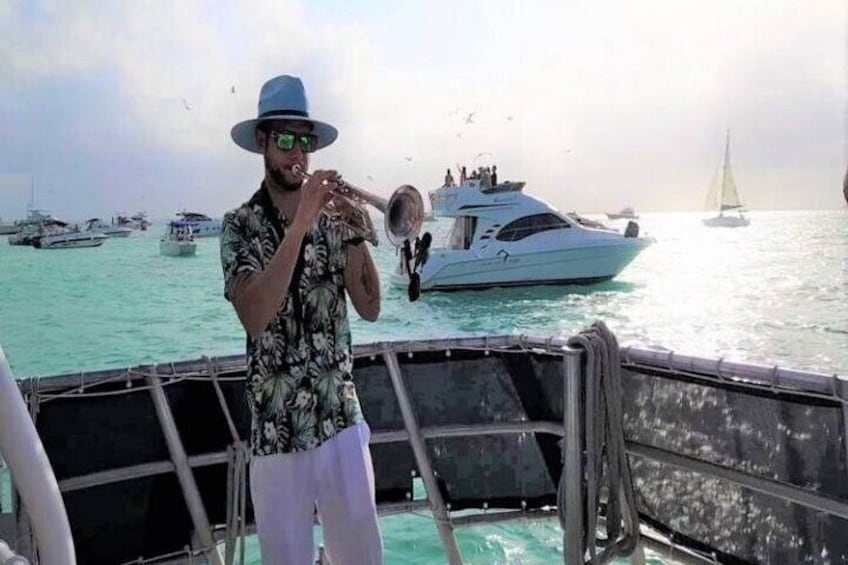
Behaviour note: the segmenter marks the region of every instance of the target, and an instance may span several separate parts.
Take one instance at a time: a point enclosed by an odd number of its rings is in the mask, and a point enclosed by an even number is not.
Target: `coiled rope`
[[[583,437],[585,444],[584,477],[567,477],[562,473],[558,489],[558,513],[561,525],[565,531],[565,480],[581,480],[585,489],[584,504],[584,547],[589,551],[589,563],[604,563],[616,557],[630,555],[637,547],[639,536],[639,520],[623,431],[622,391],[619,350],[616,338],[602,321],[597,321],[587,329],[568,339],[567,345],[585,351],[583,371],[584,379]],[[598,538],[599,517],[602,512],[602,499],[605,499],[605,537]],[[597,553],[597,547],[603,547],[601,554]]]

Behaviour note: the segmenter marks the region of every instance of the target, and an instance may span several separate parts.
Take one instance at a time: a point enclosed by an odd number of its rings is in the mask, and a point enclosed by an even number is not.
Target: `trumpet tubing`
[[[331,192],[336,196],[346,199],[353,209],[357,210],[361,213],[352,217],[339,214],[341,222],[376,246],[377,239],[372,226],[366,212],[361,208],[361,204],[368,204],[374,207],[384,215],[384,226],[387,237],[394,246],[402,246],[405,240],[413,241],[417,236],[423,224],[425,213],[422,197],[417,189],[410,185],[404,185],[395,190],[391,197],[387,200],[339,179],[339,187]],[[294,165],[291,170],[296,175],[306,180],[312,177],[298,165]]]

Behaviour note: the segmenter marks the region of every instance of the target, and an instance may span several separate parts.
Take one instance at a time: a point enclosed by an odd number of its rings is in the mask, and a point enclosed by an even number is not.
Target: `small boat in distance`
[[[38,249],[61,249],[80,248],[97,247],[102,245],[108,238],[105,234],[93,232],[83,231],[76,228],[53,233],[51,233],[39,236],[33,239],[32,246]]]
[[[160,240],[159,247],[161,255],[175,257],[195,256],[197,245],[191,225],[185,222],[177,221],[170,221],[166,232]]]
[[[725,152],[723,161],[713,178],[707,197],[706,208],[710,210],[718,210],[718,216],[702,220],[707,227],[743,227],[749,225],[750,220],[742,214],[743,206],[740,200],[730,165],[729,146],[729,129],[727,132]],[[724,211],[737,210],[738,215],[724,215]]]
[[[0,219],[0,235],[12,235],[17,233],[20,231],[20,227],[17,223],[13,222],[5,222]]]
[[[152,222],[149,221],[145,212],[138,212],[130,218],[138,227],[141,231],[146,231],[148,227],[152,225]]]
[[[639,217],[633,208],[629,206],[626,206],[617,212],[606,212],[607,218],[612,220],[615,219],[638,219]]]
[[[133,230],[128,227],[112,224],[108,224],[99,218],[92,218],[86,221],[86,232],[96,233],[100,233],[109,237],[120,237],[124,238],[129,236]]]
[[[19,228],[18,232],[8,237],[8,244],[16,246],[32,246],[36,238],[46,235],[67,231],[68,223],[55,218],[48,212],[42,210],[28,209],[27,219],[16,222],[16,224]]]

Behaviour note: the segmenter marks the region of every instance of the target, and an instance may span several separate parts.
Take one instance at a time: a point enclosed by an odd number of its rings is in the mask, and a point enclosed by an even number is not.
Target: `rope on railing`
[[[245,561],[245,541],[247,463],[249,456],[247,447],[240,437],[219,381],[217,368],[211,359],[204,358],[207,370],[229,430],[233,443],[227,447],[228,460],[225,553],[224,561],[226,565],[233,565],[234,559],[236,542],[240,542],[240,563],[243,565]]]
[[[585,394],[583,411],[585,448],[584,547],[589,551],[589,563],[604,563],[618,556],[629,556],[637,547],[639,539],[639,520],[623,431],[622,389],[620,369],[619,347],[616,338],[601,320],[579,334],[568,339],[567,346],[585,350],[584,381]],[[561,526],[565,528],[564,484],[566,480],[582,480],[584,477],[566,477],[563,472],[558,491],[558,510]],[[601,499],[606,498],[605,538],[597,538]],[[596,553],[599,546],[604,548],[601,554]]]

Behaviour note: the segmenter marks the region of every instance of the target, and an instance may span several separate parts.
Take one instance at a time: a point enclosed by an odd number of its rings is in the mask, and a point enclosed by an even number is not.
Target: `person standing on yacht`
[[[486,188],[490,188],[492,185],[491,175],[488,167],[484,167],[486,168],[482,168],[480,176],[481,180],[481,187]]]
[[[257,118],[241,122],[232,127],[231,136],[239,147],[264,156],[264,180],[249,201],[224,216],[220,241],[225,297],[231,302],[247,334],[247,402],[251,416],[250,486],[263,564],[314,564],[313,520],[316,503],[323,524],[326,552],[334,565],[365,565],[382,563],[383,546],[376,510],[373,466],[369,448],[370,430],[364,419],[352,377],[353,363],[346,294],[361,317],[374,322],[380,314],[380,283],[377,269],[364,240],[320,213],[338,186],[338,174],[331,170],[316,170],[306,182],[292,171],[293,165],[308,169],[309,154],[334,142],[338,131],[330,125],[310,118],[306,94],[301,79],[283,74],[266,82],[260,93]]]

